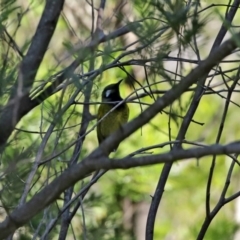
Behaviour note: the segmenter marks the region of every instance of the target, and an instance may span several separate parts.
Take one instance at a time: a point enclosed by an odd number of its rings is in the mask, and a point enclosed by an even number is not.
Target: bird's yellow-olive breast
[[[116,131],[124,124],[128,121],[129,113],[129,109],[127,104],[123,103],[111,112],[110,112],[112,108],[116,106],[119,102],[123,100],[120,95],[119,90],[119,86],[122,80],[118,82],[119,83],[109,85],[105,87],[102,93],[102,102],[98,110],[97,119],[98,120],[99,120],[104,117],[104,118],[97,126],[97,135],[99,144],[115,131]],[[109,114],[106,116],[104,115]]]

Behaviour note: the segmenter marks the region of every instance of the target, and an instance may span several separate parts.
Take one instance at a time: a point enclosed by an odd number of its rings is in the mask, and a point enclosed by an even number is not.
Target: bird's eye
[[[107,98],[111,95],[112,91],[113,90],[107,90],[105,93],[106,98]]]

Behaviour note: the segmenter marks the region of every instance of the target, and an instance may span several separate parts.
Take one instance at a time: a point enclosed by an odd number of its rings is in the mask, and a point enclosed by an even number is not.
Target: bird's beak
[[[117,84],[119,86],[123,80],[122,78]]]

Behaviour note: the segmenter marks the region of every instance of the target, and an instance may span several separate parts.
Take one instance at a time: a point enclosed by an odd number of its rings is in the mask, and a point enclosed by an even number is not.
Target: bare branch
[[[80,163],[68,169],[42,190],[34,196],[31,200],[15,210],[0,224],[0,240],[6,237],[18,228],[27,222],[38,213],[51,203],[66,189],[83,178],[87,174],[102,169],[108,170],[113,169],[126,169],[138,166],[145,166],[155,164],[170,162],[195,158],[199,159],[199,158],[210,155],[230,154],[235,153],[240,153],[240,144],[239,141],[222,146],[217,144],[201,148],[195,148],[184,150],[177,150],[161,154],[136,158],[131,158],[117,159],[113,160],[105,157],[93,156],[91,155]]]

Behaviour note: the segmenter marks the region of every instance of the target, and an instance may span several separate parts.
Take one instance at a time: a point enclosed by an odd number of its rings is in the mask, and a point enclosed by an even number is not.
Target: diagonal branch
[[[28,113],[27,107],[29,104],[29,93],[30,89],[33,84],[36,75],[43,58],[56,27],[62,8],[63,8],[64,0],[47,0],[42,16],[28,51],[21,64],[19,68],[18,78],[15,84],[12,89],[11,95],[8,103],[5,107],[1,113],[0,118],[0,146],[3,146],[12,132],[15,126],[24,114]]]

